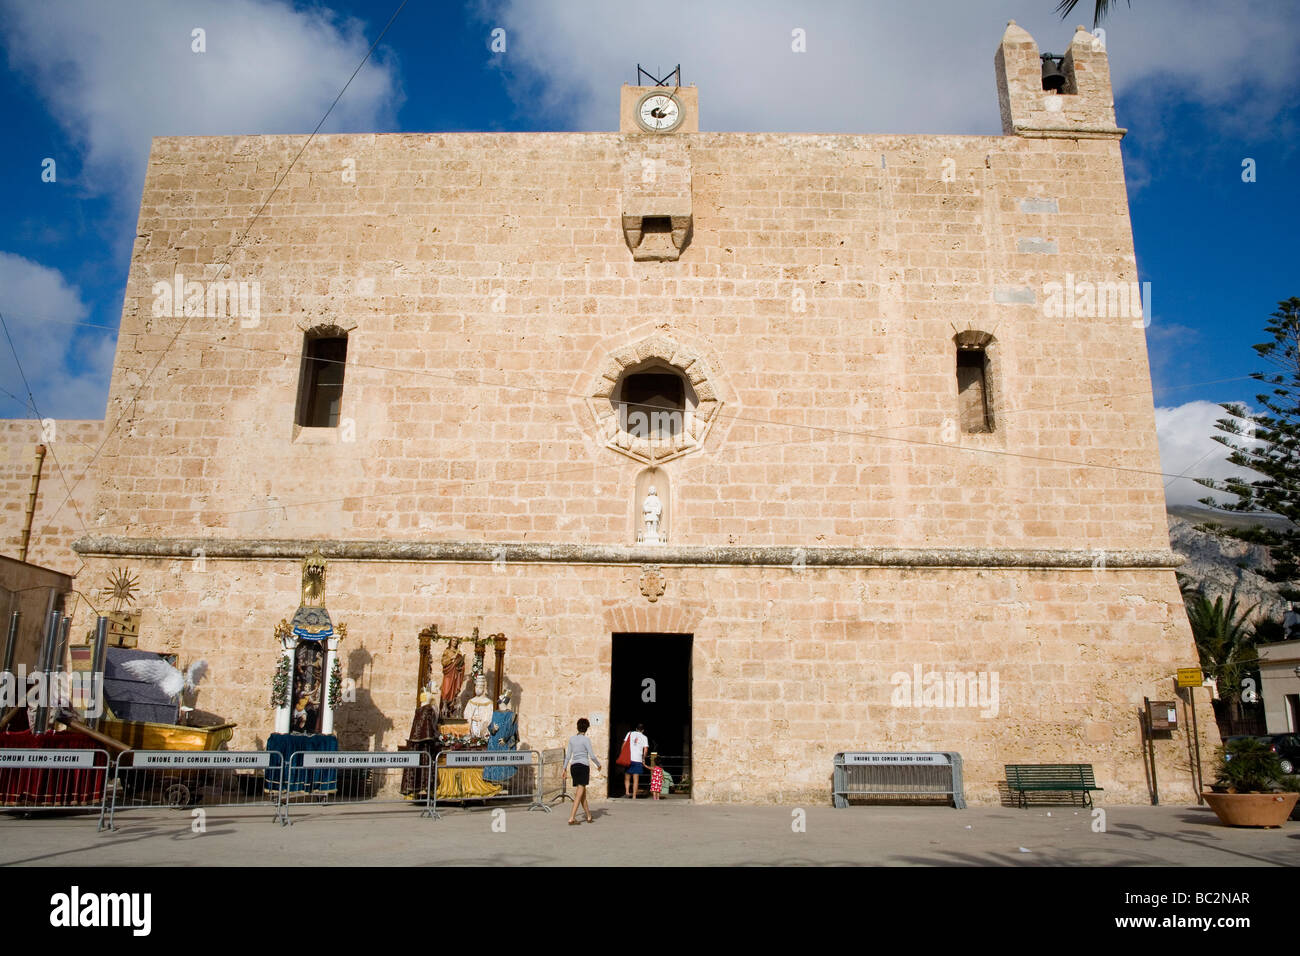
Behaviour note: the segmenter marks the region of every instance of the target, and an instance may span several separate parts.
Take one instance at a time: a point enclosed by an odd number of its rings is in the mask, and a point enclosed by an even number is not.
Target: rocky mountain
[[[1212,600],[1222,594],[1226,600],[1234,585],[1242,608],[1258,605],[1255,618],[1263,617],[1280,621],[1289,604],[1278,593],[1277,587],[1257,572],[1272,567],[1266,548],[1198,529],[1197,525],[1216,524],[1238,527],[1268,522],[1187,506],[1178,506],[1168,509],[1171,548],[1187,560],[1178,573],[1193,584],[1204,588]]]

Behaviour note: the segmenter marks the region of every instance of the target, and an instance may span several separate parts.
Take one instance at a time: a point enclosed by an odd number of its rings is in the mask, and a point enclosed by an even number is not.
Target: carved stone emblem
[[[644,565],[640,578],[640,590],[650,603],[654,603],[664,594],[666,587],[666,580],[662,573],[661,567],[656,565]]]

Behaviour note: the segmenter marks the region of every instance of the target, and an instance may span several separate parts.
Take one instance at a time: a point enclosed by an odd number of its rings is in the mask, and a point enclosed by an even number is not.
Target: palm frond
[[[1095,0],[1093,27],[1097,27],[1115,5],[1116,0]],[[1067,18],[1077,5],[1080,0],[1060,0],[1057,7],[1057,11],[1063,19]],[[1131,7],[1131,0],[1127,0],[1129,6]]]

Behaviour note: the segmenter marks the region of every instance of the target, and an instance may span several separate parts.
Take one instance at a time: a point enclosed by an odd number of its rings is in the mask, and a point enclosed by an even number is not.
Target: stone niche
[[[636,478],[632,504],[633,543],[640,544],[647,543],[644,539],[644,504],[651,488],[655,488],[661,507],[658,524],[660,543],[665,544],[669,541],[671,519],[672,501],[668,476],[662,467],[648,467],[639,472]]]

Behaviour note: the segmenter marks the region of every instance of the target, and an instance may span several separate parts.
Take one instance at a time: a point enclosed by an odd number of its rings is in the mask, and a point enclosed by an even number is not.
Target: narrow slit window
[[[347,347],[347,336],[309,336],[305,338],[296,424],[304,427],[337,427],[340,415]]]
[[[957,362],[956,369],[961,431],[968,433],[987,433],[993,430],[988,390],[987,353],[983,348],[959,348],[957,352]]]

